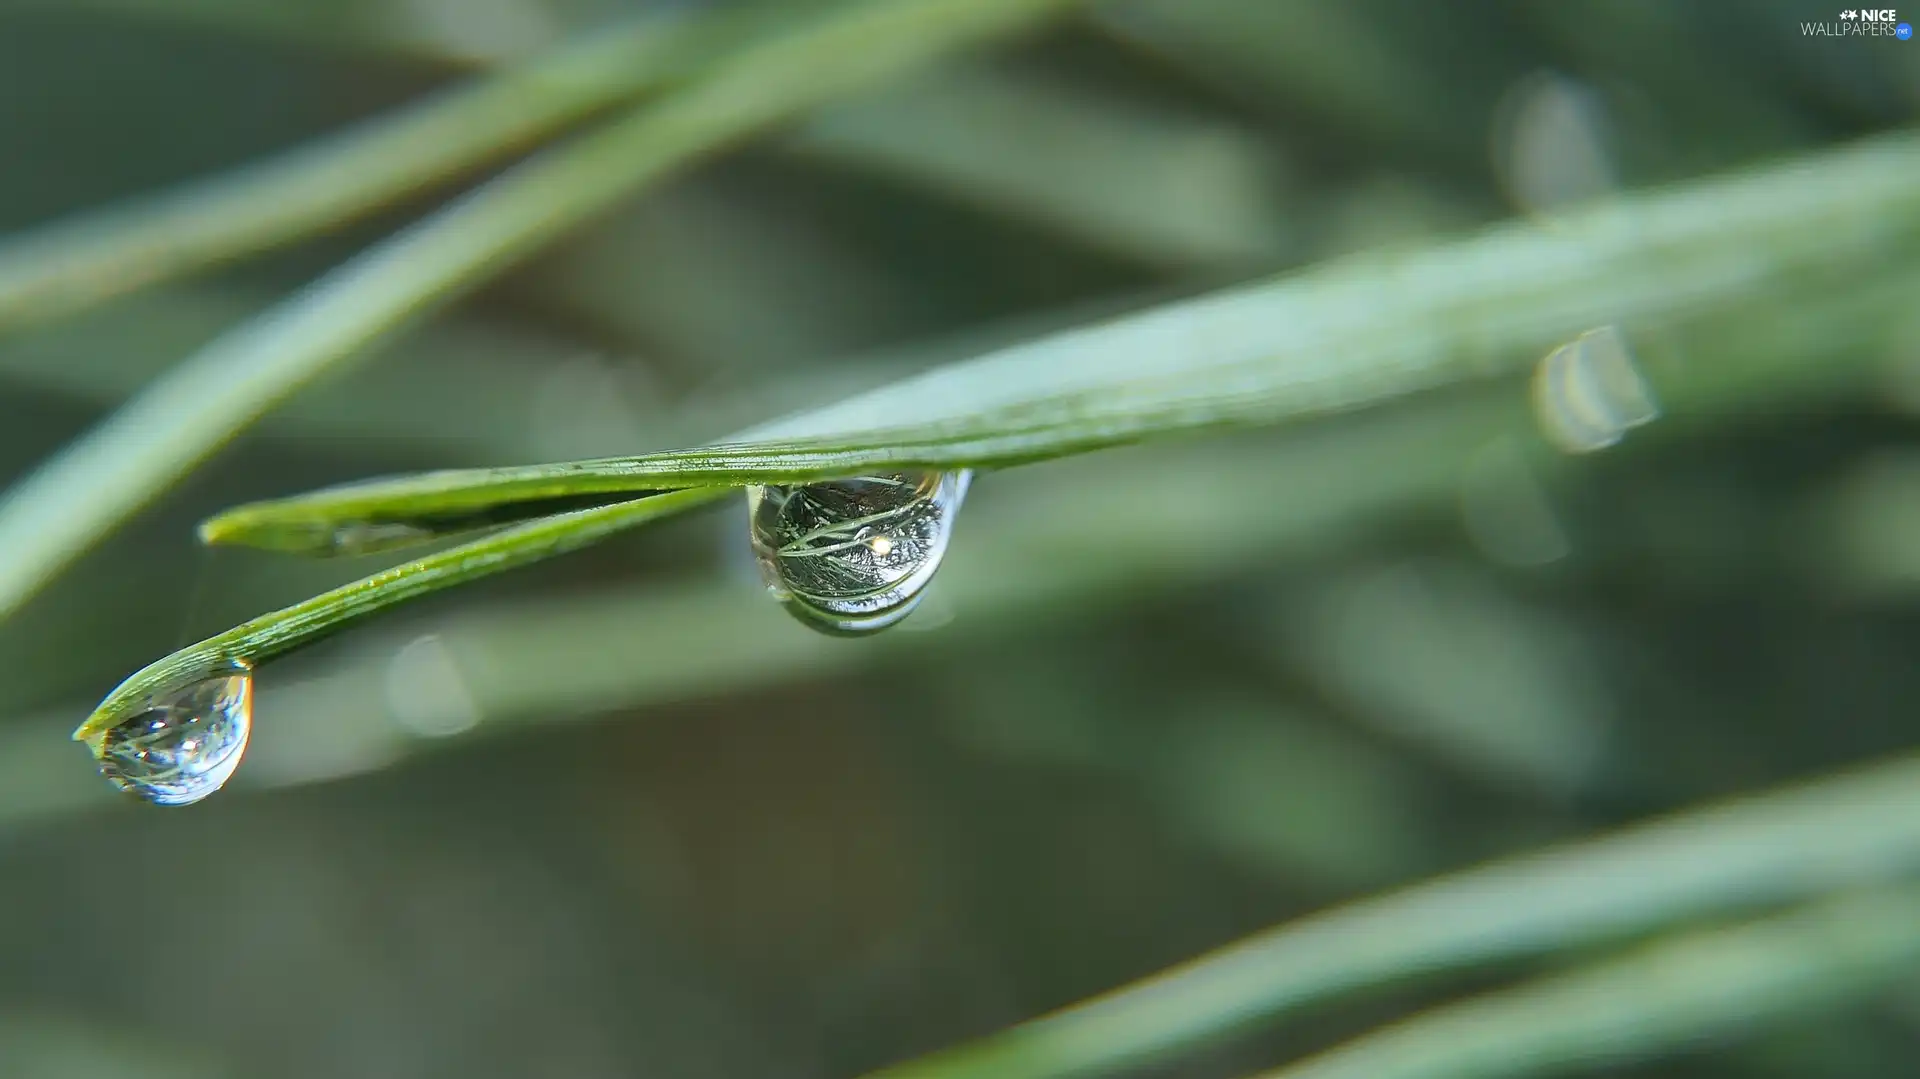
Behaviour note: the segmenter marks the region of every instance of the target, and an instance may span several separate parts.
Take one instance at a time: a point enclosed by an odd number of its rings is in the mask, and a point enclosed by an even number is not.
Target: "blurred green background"
[[[118,801],[66,733],[123,675],[173,648],[382,565],[196,549],[192,525],[215,508],[381,472],[629,453],[697,442],[985,347],[1352,252],[1419,244],[1491,222],[1790,156],[1912,123],[1920,112],[1920,42],[1802,35],[1837,13],[1802,2],[1137,0],[1100,5],[808,116],[647,192],[280,409],[0,626],[0,1076],[848,1076],[997,1030],[1305,913],[1462,866],[1915,748],[1920,569],[1920,303],[1846,305],[1900,268],[1867,266],[1774,329],[1761,305],[1676,348],[1737,357],[1759,333],[1796,375],[1764,397],[1674,413],[1578,458],[1547,448],[1519,383],[1474,387],[1314,425],[1133,447],[979,478],[932,598],[902,629],[865,642],[815,638],[757,593],[738,507],[669,522],[585,553],[437,597],[262,671],[254,748],[231,789],[191,811],[156,811]],[[262,158],[640,10],[642,0],[0,0],[0,244],[8,234]],[[430,194],[261,257],[0,336],[0,467],[19,475],[195,347],[436,204]],[[1592,1075],[1893,1077],[1920,1068],[1920,970],[1863,994]],[[1156,1076],[1241,1076],[1331,1045],[1395,1016],[1500,983],[1475,973],[1328,1005],[1152,1065]]]

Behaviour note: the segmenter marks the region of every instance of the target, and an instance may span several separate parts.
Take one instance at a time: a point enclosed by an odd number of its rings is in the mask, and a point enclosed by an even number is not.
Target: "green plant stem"
[[[1544,444],[1520,394],[1502,386],[1385,408],[1279,435],[1121,450],[993,476],[965,512],[935,588],[955,620],[937,633],[893,632],[854,648],[797,629],[736,583],[713,578],[603,589],[480,606],[370,634],[291,685],[261,687],[260,708],[275,721],[259,733],[238,783],[306,776],[310,758],[379,761],[445,748],[447,740],[413,736],[386,681],[395,654],[427,632],[462,675],[477,735],[508,734],[517,724],[560,721],[909,660],[917,652],[947,652],[1018,627],[1087,617],[1115,599],[1184,594],[1257,567],[1280,567],[1339,550],[1385,518],[1458,498],[1464,480],[1489,450],[1509,449],[1547,484],[1579,477],[1583,468]],[[1798,310],[1788,308],[1711,320],[1644,358],[1668,417],[1634,436],[1641,446],[1685,436],[1728,416],[1750,417],[1778,406],[1826,408],[1873,376],[1920,281],[1911,273]]]
[[[1445,1007],[1390,1026],[1301,1063],[1266,1073],[1261,1079],[1510,1079],[1646,1058],[1671,1049],[1734,1036],[1774,1020],[1815,1011],[1877,989],[1920,965],[1920,893],[1901,890],[1845,897],[1754,924],[1661,943],[1626,957]]]
[[[388,569],[253,620],[173,654],[133,674],[105,699],[72,736],[98,749],[101,736],[120,721],[141,710],[157,691],[186,684],[238,664],[247,668],[310,643],[347,625],[414,597],[590,545],[614,533],[715,500],[725,492],[710,489],[683,491],[535,521]]]
[[[479,167],[525,149],[596,112],[690,73],[720,50],[770,29],[771,8],[753,16],[652,17],[618,25],[542,57],[471,81],[252,165],[109,207],[85,212],[7,238],[0,246],[0,330],[69,315],[119,295],[241,258],[346,222],[467,175]]]
[[[1547,953],[1620,938],[1691,918],[1752,909],[1904,876],[1920,868],[1920,757],[1908,757],[1855,773],[1634,828],[1612,836],[1493,864],[1334,909],[1264,932],[1181,966],[973,1043],[873,1073],[872,1079],[1054,1079],[1139,1065],[1316,1000],[1414,975]]]
[[[309,382],[425,312],[461,294],[651,181],[765,127],[963,46],[1018,29],[1068,5],[1069,0],[868,0],[717,63],[701,81],[517,167],[338,269],[310,289],[213,342],[43,465],[0,499],[0,614],[11,613],[57,571],[265,412]]]
[[[1546,349],[1600,324],[1619,323],[1632,333],[1756,296],[1787,297],[1832,274],[1879,272],[1907,249],[1920,224],[1920,137],[1903,134],[1747,175],[1621,200],[1553,225],[1507,224],[1462,241],[1406,254],[1346,259],[1299,275],[1164,307],[953,364],[708,446],[629,457],[511,468],[446,471],[343,487],[230,509],[202,526],[205,541],[300,550],[303,535],[327,535],[346,524],[426,522],[563,496],[709,485],[803,481],[873,469],[991,467],[1045,459],[1178,432],[1288,420],[1371,404],[1446,383],[1508,373]]]
[[[1454,488],[1473,454],[1495,440],[1515,439],[1552,461],[1519,392],[1491,387],[1482,394],[1420,401],[1300,432],[1250,458],[1171,447],[1112,476],[1096,469],[1040,497],[1009,521],[973,512],[947,576],[963,581],[968,606],[1016,610],[1049,596],[1220,572],[1244,559],[1271,556],[1273,544],[1364,509],[1376,511]],[[1642,354],[1645,375],[1674,418],[1654,433],[1790,396],[1800,402],[1851,387],[1885,354],[1912,296],[1916,270],[1907,268],[1867,287],[1799,297],[1796,306],[1738,307],[1678,328]],[[603,639],[615,631],[598,611],[541,616],[517,610],[501,629],[477,631],[489,639],[507,635],[489,654],[531,657],[487,711],[513,714],[529,691],[545,711],[606,706],[644,689],[646,668],[626,663],[596,675],[586,660],[548,664],[537,657],[560,640]],[[622,597],[612,604],[624,619],[659,618],[671,628],[665,643],[641,624],[627,630],[637,642],[626,654],[677,655],[689,648],[717,655],[753,631],[730,621],[705,644],[697,627],[714,624],[679,605],[658,610],[643,597]],[[124,705],[166,688],[176,669],[165,660],[130,678],[116,694]],[[488,538],[495,571],[520,564],[517,544],[547,545],[545,532],[507,532]],[[715,667],[699,656],[685,656],[657,684],[677,685],[686,677],[748,677],[734,663]],[[813,655],[769,638],[756,645],[753,674],[766,675],[789,658]],[[380,577],[413,597],[467,578],[414,582],[402,565]],[[1188,564],[1186,536],[1195,531],[1217,539],[1199,565]],[[567,519],[604,537],[595,511]],[[1061,462],[1068,478],[1100,460]],[[605,512],[637,525],[665,514],[624,518],[617,507]],[[344,621],[372,608],[331,608]],[[1137,512],[1142,503],[1159,507],[1160,514],[1144,520]],[[108,708],[89,722],[107,723],[116,713]],[[1183,528],[1169,533],[1161,521],[1179,520]],[[334,546],[369,546],[363,537]],[[550,680],[562,668],[569,673],[560,685]],[[1222,504],[1222,488],[1239,496]],[[1204,474],[1215,487],[1191,481]],[[700,488],[717,498],[726,489]]]

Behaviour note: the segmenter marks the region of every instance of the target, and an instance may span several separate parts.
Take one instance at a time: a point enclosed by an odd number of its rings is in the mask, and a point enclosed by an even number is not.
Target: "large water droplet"
[[[122,789],[160,805],[185,805],[201,800],[216,791],[231,777],[243,756],[251,727],[251,673],[241,667],[229,673],[216,675],[155,698],[145,710],[107,731],[98,750],[100,773]]]
[[[854,635],[874,632],[900,622],[919,602],[946,552],[954,516],[968,488],[970,471],[890,473],[793,486],[750,487],[747,492],[752,546],[769,591],[802,621],[825,632]]]

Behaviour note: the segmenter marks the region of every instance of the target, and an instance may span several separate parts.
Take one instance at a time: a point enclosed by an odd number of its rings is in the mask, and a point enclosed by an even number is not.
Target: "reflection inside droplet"
[[[160,805],[183,805],[199,801],[220,788],[231,777],[243,756],[251,726],[251,675],[245,668],[236,668],[155,698],[143,711],[106,732],[97,751],[101,773],[120,788]]]
[[[896,624],[918,605],[946,550],[954,516],[966,492],[971,473],[906,472],[866,476],[803,485],[748,487],[751,545],[770,593],[802,621],[830,633],[865,634]]]

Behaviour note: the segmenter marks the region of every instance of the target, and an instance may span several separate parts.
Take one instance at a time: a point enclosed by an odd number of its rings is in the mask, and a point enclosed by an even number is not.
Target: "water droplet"
[[[1539,73],[1522,81],[1510,92],[1498,111],[1503,116],[1495,134],[1496,164],[1510,194],[1520,209],[1544,214],[1609,194],[1616,186],[1605,105],[1601,93],[1582,82],[1556,73]]]
[[[1458,500],[1466,533],[1484,553],[1498,561],[1515,566],[1542,566],[1570,556],[1572,545],[1529,461],[1516,441],[1504,437],[1483,447],[1467,461],[1461,479]]]
[[[1608,325],[1589,332],[1549,353],[1538,363],[1533,382],[1534,406],[1545,434],[1558,447],[1569,453],[1590,453],[1619,443],[1629,429],[1649,423],[1661,412],[1621,332]]]
[[[395,653],[387,668],[386,697],[389,712],[397,724],[421,737],[449,737],[468,732],[480,722],[481,715],[455,653],[438,634],[426,634],[412,641]]]
[[[160,805],[183,805],[197,802],[220,788],[236,770],[248,742],[251,714],[251,672],[237,668],[156,697],[145,710],[107,731],[98,749],[100,772],[118,787]]]
[[[966,492],[971,472],[895,472],[802,485],[749,487],[747,492],[752,547],[769,591],[801,620],[825,632],[853,635],[871,633],[898,623],[918,605],[946,551],[954,516]]]

